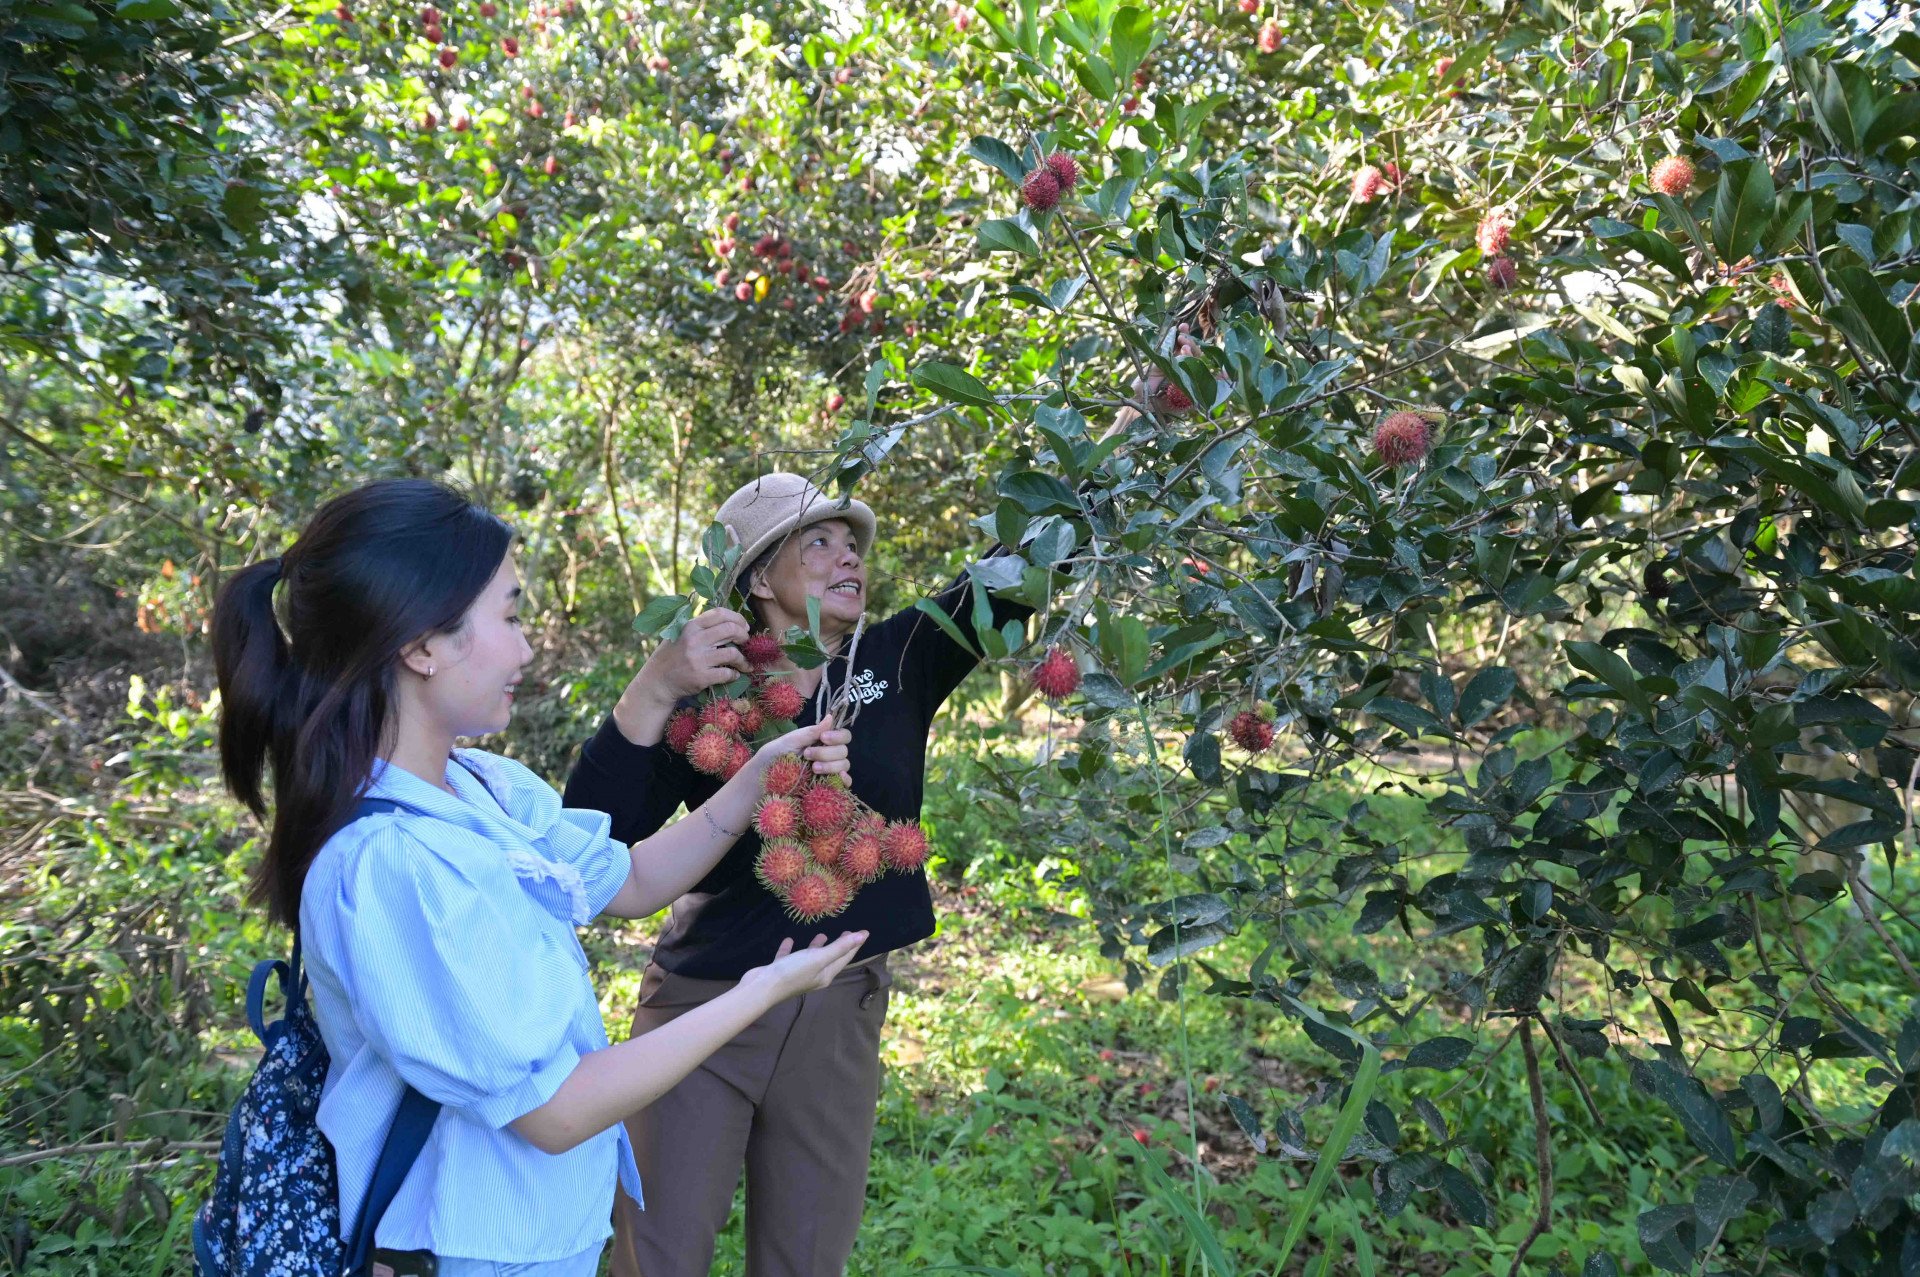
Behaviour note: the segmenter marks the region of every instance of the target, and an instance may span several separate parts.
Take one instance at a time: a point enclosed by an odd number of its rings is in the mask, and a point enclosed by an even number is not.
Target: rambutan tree
[[[928,297],[946,312],[933,350],[879,349],[831,473],[850,486],[895,463],[935,421],[964,417],[995,440],[980,529],[1018,552],[974,569],[978,584],[1041,609],[1032,637],[981,633],[985,658],[1041,662],[1036,681],[1057,692],[1061,650],[1074,655],[1077,747],[1056,763],[1070,790],[1008,761],[1003,796],[1033,813],[1048,795],[1112,953],[1171,997],[1192,989],[1276,1005],[1347,1073],[1351,1141],[1321,1154],[1369,1166],[1380,1210],[1427,1209],[1500,1233],[1511,1265],[1578,1262],[1604,1273],[1630,1258],[1579,1254],[1552,1205],[1561,1132],[1606,1139],[1589,1077],[1619,1071],[1663,1108],[1701,1155],[1638,1223],[1645,1260],[1666,1271],[1895,1271],[1920,1249],[1920,1018],[1914,920],[1891,885],[1908,833],[1915,775],[1915,475],[1920,373],[1912,323],[1918,39],[1882,9],[1683,6],[1513,9],[1496,28],[1372,5],[1200,18],[1084,3],[996,10],[952,56],[981,87],[937,244],[900,246],[894,265],[965,258]],[[1440,861],[1372,833],[1365,808],[1326,811],[1324,781],[1415,755],[1440,762],[1426,810],[1465,850]],[[1461,1080],[1517,1042],[1538,1142],[1497,1149],[1476,1138]],[[1300,918],[1405,935],[1425,957],[1398,970],[1300,940]],[[1838,950],[1871,946],[1903,990],[1862,1001],[1826,974]],[[1300,1128],[1300,1115],[1228,1100],[1251,1138]],[[1492,1187],[1525,1173],[1534,1189],[1522,1223],[1497,1217]],[[1250,968],[1210,964],[1212,946],[1246,932],[1264,942]],[[1845,910],[1834,945],[1809,952],[1801,923],[1822,910]],[[1544,1070],[1572,1078],[1579,1108],[1550,1113]],[[1427,1005],[1447,1010],[1443,1037],[1412,1031]],[[1179,894],[1140,899],[1171,868]]]

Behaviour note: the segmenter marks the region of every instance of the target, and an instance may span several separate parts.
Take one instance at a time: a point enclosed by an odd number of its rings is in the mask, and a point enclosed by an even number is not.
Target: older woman
[[[888,998],[887,954],[932,935],[936,922],[925,873],[889,874],[863,887],[833,925],[870,934],[854,961],[829,987],[775,1007],[627,1124],[648,1193],[644,1212],[625,1196],[617,1202],[613,1271],[619,1277],[693,1277],[706,1274],[743,1168],[747,1187],[747,1270],[755,1277],[822,1277],[843,1272],[861,1217],[880,1078],[878,1043]],[[743,545],[741,584],[758,631],[808,626],[808,598],[818,599],[820,633],[833,657],[825,666],[787,675],[807,697],[801,727],[845,688],[860,703],[849,754],[853,792],[888,820],[916,821],[921,813],[929,732],[936,713],[978,659],[913,608],[855,631],[866,609],[874,514],[858,500],[841,506],[798,475],[774,473],[747,484],[727,499],[717,515]],[[566,787],[566,803],[609,813],[614,836],[633,842],[658,828],[682,805],[698,808],[718,786],[662,741],[666,722],[680,703],[748,668],[736,645],[749,635],[749,618],[718,608],[703,614],[648,659],[580,759]],[[711,872],[677,902],[645,974],[633,1034],[639,1036],[723,994],[783,939],[809,936],[752,872],[760,841],[751,830],[726,830],[739,838]],[[965,574],[937,598],[971,640],[970,584]],[[995,600],[995,626],[1030,610]]]

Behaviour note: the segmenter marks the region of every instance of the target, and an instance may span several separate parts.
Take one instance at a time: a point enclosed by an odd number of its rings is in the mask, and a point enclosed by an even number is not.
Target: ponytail
[[[350,819],[388,737],[400,652],[418,639],[455,631],[507,553],[513,536],[505,523],[445,485],[423,480],[385,480],[356,489],[323,505],[283,557],[248,566],[229,581],[216,602],[212,633],[222,706],[219,734],[222,775],[230,790],[260,818],[269,818],[263,779],[270,770],[273,796],[268,843],[253,876],[252,894],[278,923],[296,924],[305,874],[325,842]],[[284,609],[275,610],[275,589],[284,580]]]
[[[267,755],[274,738],[275,715],[283,697],[290,662],[287,645],[274,613],[273,592],[281,577],[281,560],[277,558],[248,566],[232,578],[221,591],[213,613],[212,636],[217,682],[222,694],[219,742],[222,775],[229,789],[259,818],[267,816],[262,782]]]

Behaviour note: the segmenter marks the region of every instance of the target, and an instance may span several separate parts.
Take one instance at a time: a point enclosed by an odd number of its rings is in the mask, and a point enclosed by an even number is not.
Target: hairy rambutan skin
[[[1432,443],[1432,425],[1419,412],[1401,411],[1388,415],[1376,428],[1373,439],[1374,449],[1379,458],[1388,465],[1401,466],[1417,463],[1426,457]]]
[[[757,878],[770,890],[778,892],[790,886],[808,870],[808,859],[805,849],[798,843],[784,838],[765,843],[756,858],[755,869]]]
[[[841,851],[837,868],[840,873],[858,882],[870,882],[881,876],[887,868],[882,839],[870,833],[856,832],[849,835]]]
[[[856,804],[849,792],[835,785],[817,783],[803,791],[799,798],[800,815],[805,826],[811,833],[842,832],[856,816]]]
[[[1476,242],[1482,254],[1490,257],[1503,253],[1509,244],[1514,223],[1510,217],[1501,212],[1490,212],[1481,219],[1476,232]]]
[[[1240,747],[1252,753],[1262,753],[1271,748],[1275,737],[1273,724],[1252,711],[1242,711],[1234,716],[1229,725],[1229,734]]]
[[[1660,160],[1652,167],[1649,178],[1650,186],[1658,193],[1674,197],[1680,196],[1690,189],[1695,179],[1694,166],[1682,156],[1669,156]]]
[[[805,697],[792,683],[782,680],[770,680],[761,690],[756,704],[768,720],[793,720],[804,710]]]
[[[883,845],[883,854],[889,868],[903,872],[918,870],[925,864],[929,849],[927,837],[918,824],[911,822],[895,822],[888,825]]]
[[[1389,175],[1378,167],[1368,163],[1355,171],[1352,181],[1352,197],[1356,203],[1369,203],[1390,188]]]
[[[1518,269],[1513,259],[1504,255],[1499,255],[1491,258],[1486,265],[1485,276],[1489,285],[1499,291],[1510,291],[1518,285],[1519,279]]]
[[[718,726],[701,726],[689,742],[687,751],[688,759],[695,769],[703,774],[719,776],[726,773],[734,757],[734,738]]]
[[[1079,688],[1081,676],[1078,666],[1071,653],[1062,647],[1054,647],[1033,669],[1030,675],[1034,688],[1049,700],[1058,701],[1070,696]]]
[[[1257,46],[1262,53],[1269,54],[1276,52],[1281,46],[1284,32],[1278,23],[1270,21],[1262,25],[1257,37]]]
[[[751,635],[741,646],[741,651],[753,669],[762,670],[780,660],[782,655],[782,646],[777,637],[770,632],[763,631]]]
[[[753,822],[755,831],[764,839],[783,839],[793,837],[800,830],[800,817],[796,805],[786,797],[772,796],[763,801],[755,814]]]
[[[737,734],[741,728],[741,717],[739,712],[730,701],[717,700],[705,705],[700,714],[700,719],[703,725],[716,727],[729,735]]]
[[[733,753],[726,769],[721,775],[723,780],[730,780],[741,772],[751,761],[753,750],[745,741],[736,739],[733,743]]]
[[[1025,204],[1031,211],[1043,213],[1051,210],[1058,205],[1061,195],[1061,187],[1058,177],[1048,168],[1043,166],[1028,174],[1022,183],[1022,193]]]
[[[1073,156],[1064,152],[1057,152],[1048,156],[1045,161],[1045,167],[1055,178],[1062,195],[1072,191],[1079,181],[1080,175],[1079,165]]]
[[[829,916],[845,907],[847,894],[830,873],[822,869],[812,868],[804,872],[786,888],[784,899],[790,913],[799,921],[810,922]]]
[[[763,777],[763,788],[767,793],[787,797],[796,796],[811,780],[811,768],[804,758],[796,753],[788,753],[773,759],[768,765]]]
[[[689,709],[682,709],[675,712],[669,719],[665,732],[665,739],[669,746],[677,752],[685,753],[690,743],[701,726],[695,713]]]

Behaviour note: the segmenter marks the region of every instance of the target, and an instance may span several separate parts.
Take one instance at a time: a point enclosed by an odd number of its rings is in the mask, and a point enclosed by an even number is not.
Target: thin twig
[[[1519,1277],[1527,1254],[1533,1244],[1550,1225],[1554,1187],[1554,1171],[1544,1090],[1529,1019],[1521,1018],[1518,1033],[1525,1062],[1535,1123],[1536,1161],[1539,1200],[1535,1220],[1517,1248],[1508,1277]]]

